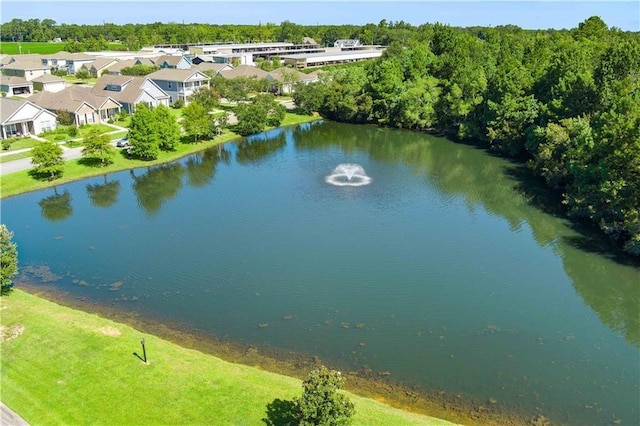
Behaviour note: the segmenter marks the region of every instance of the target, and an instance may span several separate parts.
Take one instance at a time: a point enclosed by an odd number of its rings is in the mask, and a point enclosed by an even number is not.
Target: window
[[[5,128],[5,132],[7,137],[12,137],[18,134],[17,124],[8,124],[4,126]]]
[[[53,129],[53,124],[50,120],[48,121],[43,121],[41,124],[42,131],[48,131]]]
[[[171,89],[172,89],[172,83],[170,80],[168,83],[168,88]]]

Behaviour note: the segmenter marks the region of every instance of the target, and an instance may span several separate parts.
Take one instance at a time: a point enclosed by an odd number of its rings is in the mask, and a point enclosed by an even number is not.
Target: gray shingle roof
[[[219,74],[225,78],[230,79],[238,77],[248,77],[267,78],[269,73],[261,69],[254,66],[246,65],[241,65],[231,70],[223,70]]]
[[[9,86],[10,85],[30,85],[31,83],[25,79],[21,77],[0,75],[0,84]]]
[[[106,97],[94,94],[92,88],[77,86],[71,86],[55,93],[44,91],[34,94],[27,99],[44,108],[56,111],[60,110],[71,111],[76,111],[83,103],[87,103],[94,108],[98,108],[106,101]]]
[[[93,89],[92,89],[95,94],[102,96],[108,96],[118,101],[131,104],[135,103],[144,92],[143,86],[146,80],[151,80],[146,77],[118,76],[114,75],[103,75],[97,82]],[[118,92],[106,90],[107,85],[125,86],[122,91]],[[170,96],[166,95],[157,99],[165,99]]]
[[[166,68],[154,72],[146,76],[153,80],[176,81],[183,82],[187,80],[195,74],[199,73],[203,75],[203,80],[208,80],[211,78],[201,73],[203,72],[193,69],[176,69]]]
[[[0,98],[0,122],[4,123],[7,120],[20,108],[28,101],[23,100],[19,100],[8,98]]]

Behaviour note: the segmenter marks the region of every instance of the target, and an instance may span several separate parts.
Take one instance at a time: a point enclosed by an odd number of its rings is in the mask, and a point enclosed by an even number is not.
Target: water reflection
[[[37,202],[41,209],[41,213],[42,217],[50,221],[64,221],[73,215],[73,209],[71,205],[72,198],[70,193],[66,189],[62,194],[58,194],[56,186],[54,189],[54,195],[48,196]]]
[[[120,189],[120,181],[108,181],[107,174],[104,177],[104,183],[100,184],[88,184],[86,187],[87,194],[92,205],[96,207],[106,208],[112,206],[117,202]]]
[[[149,168],[146,173],[138,176],[139,170],[131,170],[131,174],[133,181],[133,189],[137,197],[139,205],[149,214],[153,215],[157,214],[164,203],[176,197],[179,191],[182,187],[182,179],[185,173],[183,165],[177,162]]]
[[[221,145],[193,155],[187,158],[185,166],[187,175],[187,182],[191,187],[198,188],[208,185],[214,178],[216,171],[216,167],[220,161],[228,165],[230,161],[230,153]]]
[[[236,159],[238,163],[243,164],[251,163],[259,161],[269,157],[281,150],[286,146],[286,136],[285,132],[291,130],[288,128],[280,128],[266,132],[255,134],[241,140],[237,145]]]
[[[486,161],[486,154],[481,150],[451,143],[445,140],[427,137],[423,134],[413,132],[373,128],[363,131],[363,126],[343,126],[330,123],[315,127],[313,132],[307,132],[301,129],[296,130],[296,148],[300,150],[324,150],[337,147],[345,151],[360,151],[381,162],[394,163],[401,162],[412,167],[416,174],[424,175],[447,197],[459,195],[464,197],[466,208],[471,212],[481,207],[491,213],[507,220],[512,230],[517,231],[525,224],[531,229],[534,239],[540,247],[551,246],[561,259],[567,274],[571,279],[576,290],[604,323],[614,330],[623,332],[626,341],[640,347],[640,290],[640,269],[637,261],[627,259],[632,268],[611,268],[609,259],[596,255],[588,256],[590,260],[585,262],[586,253],[567,242],[577,236],[566,221],[532,208],[529,197],[523,192],[514,190],[517,185],[511,176],[528,177],[522,169],[515,171],[519,166],[503,161]],[[398,143],[398,131],[402,142]]]

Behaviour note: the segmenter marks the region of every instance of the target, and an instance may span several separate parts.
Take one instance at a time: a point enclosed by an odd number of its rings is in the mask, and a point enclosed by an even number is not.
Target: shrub
[[[345,381],[340,372],[328,369],[324,366],[320,366],[312,371],[303,383],[304,391],[302,397],[295,399],[297,416],[300,425],[325,425],[323,426],[345,425],[349,424],[355,411],[353,403],[349,401],[345,395],[338,392],[343,386]]]

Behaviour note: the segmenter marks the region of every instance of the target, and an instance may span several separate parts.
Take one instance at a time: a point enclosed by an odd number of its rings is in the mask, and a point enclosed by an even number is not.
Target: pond
[[[530,193],[522,188],[521,168],[476,148],[419,133],[328,122],[320,122],[270,131],[205,151],[170,164],[110,174],[2,200],[2,221],[12,230],[19,249],[22,278],[69,293],[68,297],[85,299],[157,321],[181,322],[203,333],[248,345],[316,356],[336,368],[384,377],[414,389],[444,392],[531,415],[539,413],[556,422],[572,424],[639,424],[640,269],[637,264],[602,254],[595,243],[568,222],[532,206]]]

